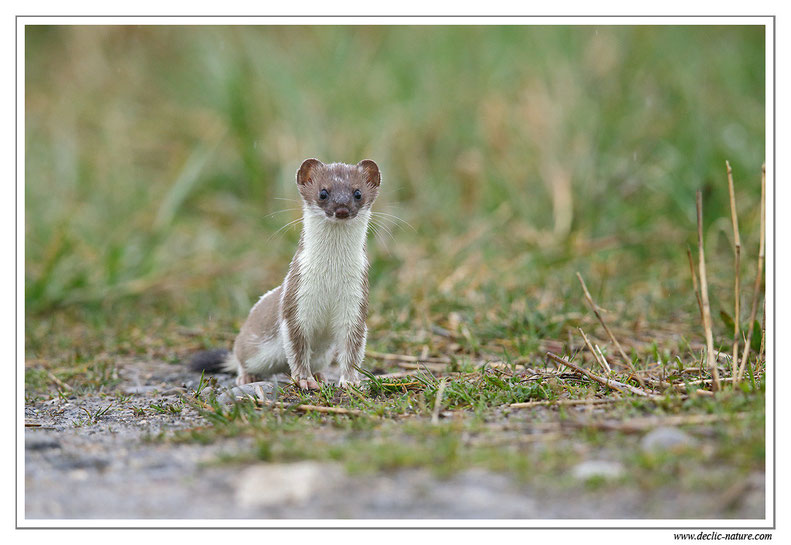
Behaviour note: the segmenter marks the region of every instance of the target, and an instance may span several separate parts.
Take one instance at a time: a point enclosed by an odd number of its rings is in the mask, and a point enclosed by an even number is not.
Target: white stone
[[[247,468],[238,477],[236,491],[236,500],[240,506],[249,508],[266,507],[287,504],[300,504],[305,502],[315,495],[333,485],[341,473],[340,469],[334,465],[306,461],[297,463],[283,464],[262,464]]]
[[[582,480],[587,480],[593,478],[599,478],[614,479],[620,477],[624,471],[623,466],[618,462],[599,460],[589,460],[580,463],[573,467],[572,474],[575,478]]]
[[[641,441],[641,448],[647,452],[654,452],[666,450],[679,450],[696,444],[695,439],[688,434],[677,428],[671,427],[660,427],[651,431],[644,436]]]
[[[237,398],[249,396],[256,398],[260,397],[259,394],[259,388],[262,389],[267,398],[271,397],[274,391],[274,385],[272,382],[264,381],[260,381],[233,387],[230,390],[223,393],[218,397],[218,402],[228,404],[232,404]]]

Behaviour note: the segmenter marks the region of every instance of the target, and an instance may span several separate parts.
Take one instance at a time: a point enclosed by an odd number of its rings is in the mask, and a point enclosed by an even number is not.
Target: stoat
[[[321,373],[334,359],[340,367],[340,386],[359,382],[356,368],[363,362],[367,333],[366,321],[368,302],[368,262],[366,252],[366,240],[372,205],[378,195],[381,177],[378,166],[371,160],[364,160],[355,165],[339,163],[325,164],[316,159],[306,159],[296,173],[296,183],[303,202],[303,226],[298,246],[282,284],[264,294],[252,308],[234,343],[232,351],[215,350],[196,354],[190,365],[195,370],[237,372],[237,384],[249,383],[259,377],[287,371],[301,389],[318,389]]]

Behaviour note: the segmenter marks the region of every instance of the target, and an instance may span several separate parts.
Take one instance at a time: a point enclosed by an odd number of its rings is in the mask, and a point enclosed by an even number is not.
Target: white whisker
[[[369,225],[369,230],[372,232],[379,243],[379,247],[381,247],[388,255],[392,256],[388,246],[388,242],[385,237],[383,237],[380,231],[380,226],[371,222]]]
[[[274,233],[267,238],[267,242],[269,242],[274,237],[283,231],[296,224],[298,224],[302,222],[304,217],[300,217],[287,223],[280,228]]]
[[[263,216],[263,218],[267,218],[273,216],[277,214],[294,211],[298,211],[302,209],[299,208],[289,208],[285,209],[279,210]]]
[[[394,240],[394,238],[388,226],[372,218],[370,221],[371,221],[370,225],[378,227],[377,228],[377,230],[381,230],[385,232],[390,238]]]
[[[385,223],[379,219],[374,219],[372,218],[371,222],[374,222],[379,230],[385,232],[390,239],[396,240],[392,232],[391,227],[395,226],[396,227],[400,227],[400,225],[394,224],[389,224]]]
[[[376,211],[378,212],[372,212],[372,215],[376,216],[383,220],[387,219],[392,221],[394,220],[402,223],[406,225],[415,232],[417,231],[410,223],[403,219],[393,214],[382,212]]]

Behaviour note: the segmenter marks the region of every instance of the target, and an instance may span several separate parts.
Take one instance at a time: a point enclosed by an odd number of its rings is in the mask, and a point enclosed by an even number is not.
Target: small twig
[[[657,380],[645,377],[644,376],[644,381],[650,386],[655,389],[662,390],[673,389],[679,392],[684,392],[685,388],[683,384],[678,383],[674,383],[662,380]]]
[[[439,423],[439,414],[441,406],[442,399],[446,385],[446,380],[444,377],[440,382],[437,391],[435,399],[434,404],[432,415],[431,422],[435,425]]]
[[[700,277],[701,295],[703,307],[703,322],[704,330],[707,346],[707,362],[713,378],[712,389],[717,392],[720,388],[719,379],[719,372],[717,368],[714,353],[712,326],[705,263],[704,244],[703,246],[702,194],[699,189],[696,194],[697,221],[698,231],[699,273]]]
[[[731,167],[728,161],[726,162],[731,213],[732,225],[734,236],[734,314],[733,318],[734,324],[734,337],[732,353],[732,376],[736,376],[738,367],[739,340],[740,326],[740,265],[741,243],[738,224],[738,220],[734,186]]]
[[[698,285],[697,276],[695,272],[693,259],[691,251],[689,247],[687,247],[687,253],[691,274],[693,283],[693,287],[696,297],[700,315],[701,322],[703,322],[703,310],[701,298],[699,289]]]
[[[617,348],[622,358],[643,388],[645,385],[643,381],[637,373],[630,359],[614,336],[610,329],[605,322],[600,314],[598,305],[594,302],[580,273],[578,271],[576,274],[585,294],[585,297],[590,305],[595,315],[607,333],[611,341]]]
[[[705,384],[713,381],[713,378],[706,378],[704,379],[698,379],[691,381],[686,382],[687,385],[692,385]],[[734,377],[724,377],[719,380],[722,382],[729,382],[734,381]]]
[[[698,367],[687,367],[689,368],[684,368],[679,371],[679,374],[700,374],[701,372],[700,368]]]
[[[611,398],[574,399],[540,401],[536,401],[513,403],[508,407],[518,409],[523,408],[528,408],[540,406],[565,406],[588,405],[594,405],[615,403],[623,401],[628,401],[632,398],[625,398],[613,397]],[[664,396],[657,396],[657,399],[664,399]]]
[[[750,319],[748,325],[748,333],[737,377],[737,383],[742,379],[746,364],[749,355],[754,323],[759,299],[765,255],[765,183],[766,179],[765,170],[765,164],[762,167],[761,192],[760,233],[760,240],[758,260],[758,264],[753,291]]]
[[[623,393],[630,393],[641,396],[650,396],[645,390],[610,379],[606,379],[598,376],[588,370],[574,364],[565,359],[550,352],[546,352],[546,356],[553,360],[566,366],[584,375],[594,381],[606,386],[620,391]]]
[[[72,387],[62,381],[50,371],[46,371],[49,379],[52,381],[59,387],[63,390],[72,391]]]
[[[595,349],[592,345],[584,332],[581,328],[577,328],[583,339],[585,344],[591,353],[593,354],[594,358],[606,373],[611,373],[612,371],[606,360]]]

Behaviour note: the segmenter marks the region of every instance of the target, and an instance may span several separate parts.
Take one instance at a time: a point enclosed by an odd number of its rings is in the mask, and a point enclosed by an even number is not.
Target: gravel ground
[[[163,443],[145,440],[151,435],[206,424],[189,406],[177,413],[151,411],[151,405],[168,406],[196,385],[197,376],[174,364],[132,362],[120,365],[118,391],[128,394],[128,399],[97,396],[39,402],[25,407],[25,513],[27,519],[335,519],[339,518],[412,519],[463,519],[760,518],[764,516],[764,475],[753,473],[735,503],[727,494],[682,494],[670,488],[647,492],[632,488],[595,490],[585,488],[548,490],[522,484],[504,475],[471,469],[444,480],[424,470],[404,470],[372,476],[348,475],[339,464],[306,462],[287,464],[211,464],[221,453],[231,454],[246,446],[244,439],[227,439],[212,445]],[[574,472],[618,472],[617,465],[592,461]],[[111,408],[93,423],[87,416],[105,408],[113,401]],[[232,385],[233,377],[220,375],[220,385]],[[145,408],[145,417],[135,416],[131,407]]]

